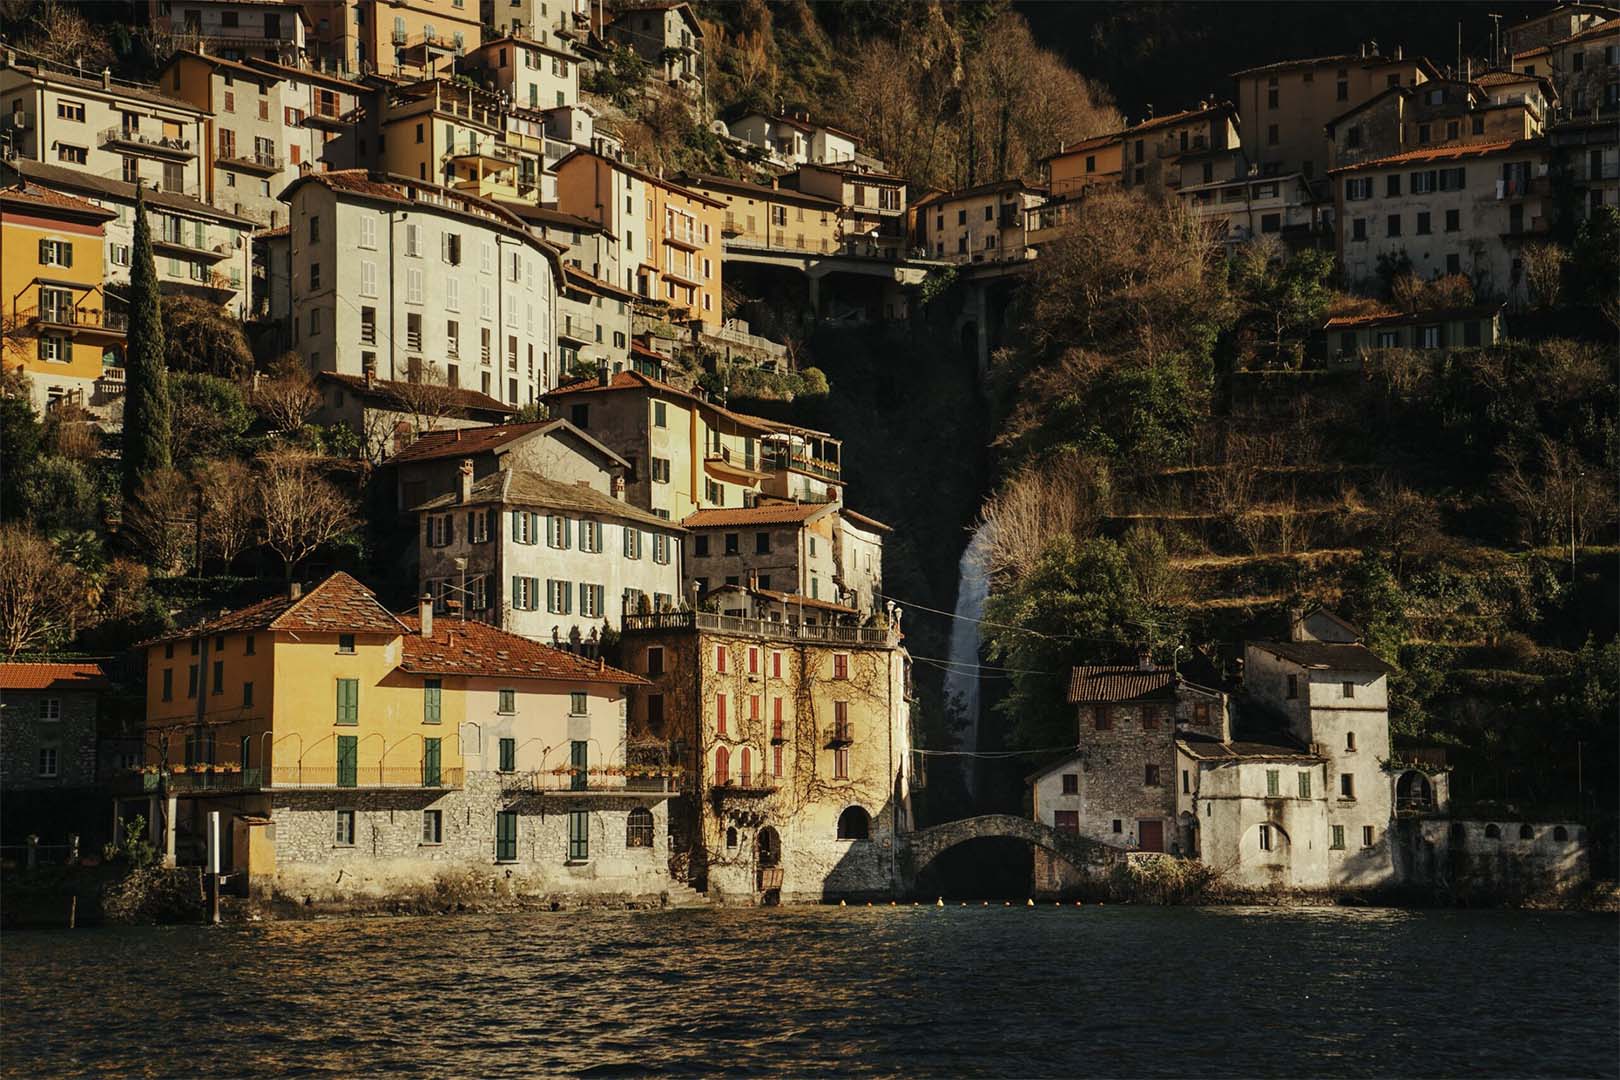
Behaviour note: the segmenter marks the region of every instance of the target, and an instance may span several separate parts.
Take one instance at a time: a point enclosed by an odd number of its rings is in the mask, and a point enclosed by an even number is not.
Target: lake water
[[[0,1064],[6,1077],[348,1075],[466,1076],[819,1073],[1046,1076],[1617,1076],[1617,919],[1591,914],[1311,909],[1087,907],[807,908],[348,920],[209,928],[93,929],[7,934],[3,940]]]

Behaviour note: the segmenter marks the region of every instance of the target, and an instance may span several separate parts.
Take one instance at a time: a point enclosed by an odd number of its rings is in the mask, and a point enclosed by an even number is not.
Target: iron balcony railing
[[[124,313],[68,306],[41,309],[36,318],[41,325],[97,328],[120,333],[127,332],[128,318]]]
[[[121,128],[116,127],[103,130],[101,138],[101,146],[114,145],[132,149],[139,153],[148,153],[163,157],[195,157],[195,151],[191,140],[176,137],[149,135],[136,131],[126,131]]]
[[[761,456],[761,463],[764,468],[775,471],[799,471],[830,481],[837,482],[841,480],[841,468],[838,463],[816,458],[808,454],[769,449],[763,449]]]
[[[765,638],[798,640],[831,644],[848,645],[886,646],[896,643],[898,638],[889,628],[878,626],[855,626],[764,620],[706,612],[679,611],[624,616],[624,626],[627,631],[650,631],[695,629]],[[794,602],[790,599],[784,603],[791,611]]]
[[[349,770],[331,766],[308,766],[294,765],[274,766],[268,770],[258,767],[242,768],[227,764],[205,765],[200,764],[148,771],[140,773],[143,790],[149,791],[194,792],[217,791],[255,791],[273,789],[349,788],[364,789],[437,789],[462,787],[464,771],[460,768],[429,768],[422,765],[390,767],[368,766]]]

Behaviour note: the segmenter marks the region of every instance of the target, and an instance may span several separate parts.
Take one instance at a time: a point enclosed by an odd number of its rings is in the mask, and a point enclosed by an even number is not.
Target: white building
[[[471,462],[464,464],[458,491],[415,506],[420,523],[419,585],[446,612],[459,599],[472,617],[535,640],[561,643],[595,639],[605,627],[621,628],[625,613],[673,609],[679,597],[682,529],[582,482],[570,483],[528,471],[504,469],[474,482]]]
[[[147,0],[149,25],[159,34],[167,36],[175,47],[196,49],[200,47],[234,60],[257,58],[296,64],[306,51],[309,17],[298,4],[284,0]]]
[[[511,104],[539,111],[574,106],[579,101],[580,59],[572,51],[523,37],[507,36],[487,41],[468,52],[464,62],[470,73],[486,81],[486,88],[508,95]]]
[[[362,375],[369,369],[390,382],[418,377],[431,366],[448,385],[471,387],[514,406],[534,402],[557,382],[555,320],[561,265],[555,249],[532,234],[518,217],[499,205],[420,181],[353,170],[310,174],[293,183],[282,196],[289,207],[291,340],[310,370]]]
[[[847,164],[856,161],[858,145],[856,138],[851,134],[829,126],[811,122],[807,113],[798,110],[790,114],[770,115],[758,111],[748,113],[729,123],[727,127],[732,136],[765,151],[776,163],[788,168],[804,164]]]

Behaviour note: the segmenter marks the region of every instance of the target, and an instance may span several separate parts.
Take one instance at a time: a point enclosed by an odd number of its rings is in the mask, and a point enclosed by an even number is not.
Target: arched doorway
[[[1411,769],[1401,774],[1396,783],[1396,811],[1427,812],[1434,809],[1433,791],[1430,780],[1422,773]]]
[[[774,906],[780,903],[784,874],[781,864],[782,852],[780,835],[773,826],[765,826],[758,831],[755,838],[755,852],[757,880],[757,887],[761,895],[761,903],[768,906]]]

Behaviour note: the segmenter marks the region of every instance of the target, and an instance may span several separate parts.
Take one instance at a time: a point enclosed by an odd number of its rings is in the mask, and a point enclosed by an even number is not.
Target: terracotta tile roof
[[[1452,144],[1409,151],[1340,167],[1329,171],[1334,174],[1398,164],[1463,161],[1503,152],[1531,151],[1543,148],[1546,142],[1540,139],[1523,139],[1474,144]]]
[[[1072,668],[1067,700],[1070,704],[1090,702],[1122,702],[1151,697],[1156,698],[1171,697],[1179,680],[1175,670],[1158,668],[1142,670],[1134,666],[1105,666],[1085,665]]]
[[[1540,55],[1545,55],[1550,53],[1550,46],[1546,45],[1542,45],[1535,48],[1512,54],[1512,60],[1516,61]]]
[[[548,679],[578,683],[646,685],[645,678],[496,628],[482,622],[434,618],[432,638],[422,637],[419,614],[408,613],[398,616],[406,631],[400,669],[418,675],[486,676],[519,679]]]
[[[836,211],[840,206],[839,202],[793,189],[768,186],[751,182],[704,174],[680,174],[674,178],[679,182],[700,191],[713,190],[736,193],[755,198],[773,199],[794,204],[801,204],[828,211]]]
[[[613,375],[608,384],[603,386],[597,378],[585,378],[561,385],[546,395],[547,399],[585,393],[603,393],[619,391],[640,390],[666,394],[696,408],[707,409],[740,425],[766,433],[798,432],[809,431],[803,428],[733,411],[712,401],[705,400],[690,392],[636,371],[622,371]],[[809,432],[820,436],[827,433]]]
[[[81,170],[48,164],[19,157],[4,163],[19,175],[52,187],[90,193],[95,197],[113,198],[133,205],[136,198],[136,185]],[[144,192],[147,205],[171,209],[251,229],[257,228],[257,222],[213,207],[190,196],[155,190],[149,187]]]
[[[720,508],[698,510],[680,522],[685,528],[693,529],[778,524],[803,523],[837,508],[835,503],[762,502],[752,507]]]
[[[1538,75],[1530,75],[1518,72],[1500,71],[1492,71],[1479,76],[1474,80],[1476,84],[1482,87],[1511,83],[1534,82],[1538,83],[1543,81],[1543,77]]]
[[[23,182],[0,189],[0,199],[6,202],[31,204],[54,209],[95,216],[104,220],[114,218],[116,214],[90,202],[24,180]]]
[[[1356,327],[1366,327],[1412,323],[1429,323],[1487,316],[1501,312],[1503,304],[1470,307],[1432,310],[1412,313],[1402,312],[1378,312],[1360,315],[1338,316],[1328,319],[1323,326],[1324,330],[1341,330]]]
[[[1057,158],[1100,148],[1120,141],[1121,133],[1116,132],[1092,137],[1071,144],[1067,144],[1058,152],[1047,156],[1043,161],[1050,161]]]
[[[408,388],[411,384],[385,380],[374,380],[369,386],[363,376],[324,372],[317,375],[317,381],[338,383],[355,394],[392,402],[397,410],[402,408],[397,395],[404,388]],[[509,416],[515,410],[510,406],[486,394],[467,388],[447,388],[446,392],[453,408],[467,412],[474,411]]]
[[[840,507],[840,515],[863,527],[883,532],[894,532],[892,527],[871,517],[858,513],[847,507]]]
[[[1234,760],[1247,759],[1267,761],[1320,761],[1320,755],[1313,755],[1305,748],[1280,735],[1273,737],[1275,741],[1241,740],[1226,742],[1193,733],[1178,733],[1176,740],[1178,747],[1193,757],[1203,760]]]
[[[1283,71],[1333,65],[1346,67],[1351,66],[1378,67],[1399,62],[1427,63],[1421,57],[1415,57],[1408,61],[1380,55],[1364,56],[1353,54],[1339,54],[1320,57],[1286,60],[1249,68],[1232,73],[1231,77],[1236,78],[1250,75],[1279,73]]]
[[[1265,651],[1304,667],[1322,670],[1392,673],[1395,669],[1363,645],[1313,642],[1248,642],[1248,646]]]
[[[422,434],[410,445],[389,460],[394,464],[450,457],[467,457],[494,450],[541,429],[554,421],[537,421],[527,423],[496,425],[439,431]]]
[[[1187,122],[1201,117],[1235,113],[1235,107],[1229,101],[1211,104],[1205,108],[1196,108],[1149,119],[1125,129],[1120,135],[1124,136],[1139,134],[1162,127]]]
[[[72,661],[68,662],[0,662],[0,691],[50,690],[57,691],[95,691],[107,689],[111,684],[105,671],[99,663],[91,661]]]
[[[635,522],[654,528],[674,532],[682,531],[680,526],[583,484],[557,481],[532,472],[516,470],[501,470],[474,482],[468,502],[461,502],[455,493],[440,495],[412,509],[419,511],[432,511],[472,505],[514,505],[587,514]]]
[[[620,299],[633,301],[639,299],[638,295],[594,276],[575,266],[565,263],[564,268],[565,279],[568,286]]]
[[[1603,37],[1620,33],[1620,20],[1611,19],[1588,27],[1554,43],[1554,45],[1561,45]]]
[[[183,629],[139,643],[144,646],[193,637],[258,630],[316,633],[362,633],[398,635],[404,628],[367,587],[341,570],[307,590],[296,600],[282,594]]]

